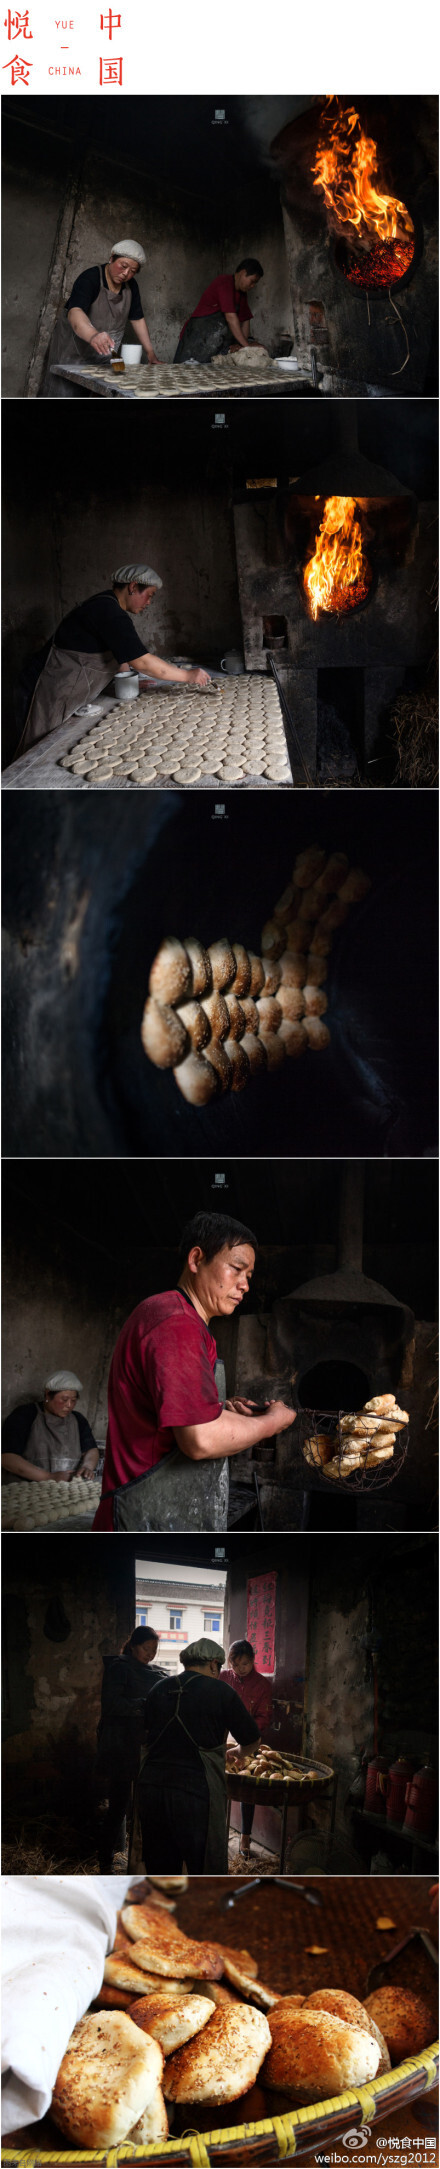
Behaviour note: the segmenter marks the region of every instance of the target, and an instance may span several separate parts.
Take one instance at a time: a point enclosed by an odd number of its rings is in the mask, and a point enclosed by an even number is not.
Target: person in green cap
[[[180,1654],[183,1677],[174,1676],[156,1683],[150,1692],[146,1712],[146,1741],[137,1788],[137,1809],[141,1826],[143,1859],[147,1870],[156,1873],[181,1872],[184,1866],[190,1873],[228,1873],[227,1827],[226,1742],[230,1733],[245,1753],[254,1747],[259,1737],[258,1727],[234,1689],[220,1679],[220,1668],[225,1662],[225,1653],[215,1640],[203,1636]]]

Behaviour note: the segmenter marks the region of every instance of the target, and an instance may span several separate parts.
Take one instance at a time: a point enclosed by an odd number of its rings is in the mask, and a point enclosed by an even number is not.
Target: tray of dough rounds
[[[43,1532],[64,1524],[68,1526],[75,1518],[95,1516],[101,1498],[101,1481],[86,1480],[80,1477],[74,1477],[69,1481],[49,1479],[45,1483],[24,1479],[2,1486],[2,1530],[39,1530]]]

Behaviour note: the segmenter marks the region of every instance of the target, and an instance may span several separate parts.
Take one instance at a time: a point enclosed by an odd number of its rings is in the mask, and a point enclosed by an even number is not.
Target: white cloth
[[[3,1960],[2,2125],[3,2134],[42,2118],[50,2107],[55,2079],[72,2031],[102,1985],[105,1958],[114,1943],[117,1912],[133,1882],[142,1878],[122,1876],[24,1876],[2,1878],[3,1908]]]

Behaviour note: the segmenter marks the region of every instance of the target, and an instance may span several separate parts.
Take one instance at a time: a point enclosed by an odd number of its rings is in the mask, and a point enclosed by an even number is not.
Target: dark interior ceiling
[[[255,1231],[261,1250],[274,1249],[278,1269],[283,1267],[278,1251],[302,1248],[312,1261],[317,1247],[337,1246],[342,1163],[327,1161],[219,1161],[140,1161],[131,1166],[123,1161],[39,1163],[5,1164],[3,1221],[6,1270],[9,1238],[32,1256],[37,1248],[57,1267],[57,1261],[86,1277],[99,1275],[106,1286],[127,1272],[142,1276],[142,1260],[157,1251],[158,1284],[167,1285],[170,1252],[177,1250],[185,1224],[196,1210],[228,1212]],[[432,1162],[368,1162],[365,1173],[364,1270],[386,1253],[386,1284],[397,1299],[413,1304],[420,1316],[420,1287],[424,1293],[423,1314],[436,1316],[437,1185]],[[263,1283],[267,1288],[267,1260],[261,1259],[245,1308],[252,1311],[258,1304]],[[214,1185],[217,1171],[226,1175],[225,1187]]]
[[[117,103],[77,95],[74,108],[70,96],[27,98],[24,115],[10,97],[3,100],[4,156],[40,158],[43,169],[54,162],[67,170],[73,151],[101,157],[154,180],[164,179],[193,194],[220,193],[233,201],[238,186],[262,173],[274,176],[274,185],[279,195],[279,175],[270,155],[270,145],[279,132],[314,100],[300,97],[227,97],[220,90],[210,96],[130,96]],[[226,125],[213,125],[215,109],[225,110]],[[33,137],[32,151],[26,152],[26,138]]]
[[[275,476],[280,484],[299,477],[339,446],[338,416],[331,404],[314,399],[285,402],[229,400],[225,405],[226,428],[213,427],[218,402],[168,402],[136,411],[136,460],[133,465],[132,405],[121,403],[118,410],[118,452],[115,458],[115,419],[113,403],[100,405],[98,429],[95,403],[69,404],[67,432],[65,405],[51,401],[39,407],[39,428],[35,433],[33,402],[21,404],[19,434],[10,430],[7,413],[3,409],[3,457],[5,502],[29,504],[29,476],[32,471],[32,490],[42,502],[65,495],[67,504],[98,495],[101,503],[115,503],[115,497],[139,499],[143,487],[157,480],[180,491],[193,487],[239,489],[249,480]],[[414,402],[356,402],[359,450],[364,457],[392,469],[401,484],[422,499],[437,497],[438,402],[421,400]]]
[[[246,1573],[250,1575],[272,1570],[294,1574],[296,1568],[312,1570],[319,1576],[321,1567],[326,1576],[347,1581],[350,1603],[353,1578],[358,1577],[360,1594],[364,1586],[394,1569],[404,1571],[404,1562],[408,1555],[420,1554],[420,1571],[430,1554],[434,1575],[436,1566],[436,1538],[428,1534],[380,1535],[350,1536],[350,1560],[347,1559],[347,1540],[345,1534],[332,1534],[331,1559],[325,1534],[303,1532],[298,1535],[247,1535],[246,1540]],[[116,1548],[110,1536],[100,1537],[100,1558],[103,1545],[107,1550],[106,1570],[113,1573],[116,1582],[127,1569],[127,1560],[134,1567],[136,1560],[169,1562],[171,1566],[194,1565],[226,1568],[239,1564],[243,1557],[243,1535],[226,1532],[217,1543],[212,1535],[164,1537],[121,1536]],[[17,1566],[19,1552],[27,1567],[26,1579],[43,1587],[54,1578],[58,1584],[74,1573],[85,1585],[92,1569],[89,1537],[59,1535],[55,1546],[51,1536],[39,1534],[37,1538],[17,1537],[14,1542],[14,1559]],[[4,1548],[7,1541],[3,1538],[4,1565],[12,1563]],[[215,1556],[219,1548],[224,1553],[222,1558]],[[321,1554],[316,1550],[321,1541]]]
[[[143,486],[156,481],[181,488],[242,488],[247,480],[275,476],[280,484],[304,473],[338,447],[338,416],[330,404],[312,398],[299,401],[228,401],[225,405],[225,427],[214,427],[219,401],[185,403],[167,399],[167,405],[137,410],[137,462],[132,462],[132,410],[122,402],[117,411],[117,459],[115,455],[115,411],[111,402],[100,407],[100,430],[94,403],[49,403],[39,409],[39,428],[36,435],[33,403],[22,403],[19,434],[12,432],[7,415],[2,412],[2,459],[4,463],[4,502],[28,504],[28,478],[33,470],[33,488],[43,503],[58,495],[70,501],[91,495],[114,505],[119,494],[139,500]],[[432,399],[416,399],[408,409],[406,401],[367,401],[354,401],[358,418],[358,444],[365,458],[391,467],[399,482],[422,499],[438,496],[438,403]]]

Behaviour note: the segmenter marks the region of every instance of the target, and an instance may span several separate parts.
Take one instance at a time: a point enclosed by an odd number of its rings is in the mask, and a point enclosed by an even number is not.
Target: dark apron
[[[64,308],[55,325],[50,344],[41,396],[45,398],[69,398],[81,396],[81,387],[75,386],[74,381],[51,375],[52,364],[66,362],[85,361],[89,366],[94,361],[102,360],[89,345],[74,332]],[[114,352],[119,351],[132,305],[131,284],[123,288],[118,296],[111,295],[103,280],[102,268],[100,265],[100,291],[87,313],[95,330],[108,332],[115,342]]]
[[[171,1533],[188,1530],[208,1531],[227,1527],[229,1495],[229,1473],[227,1457],[205,1463],[196,1463],[188,1459],[176,1445],[155,1467],[114,1492],[113,1521],[114,1530]],[[226,1397],[226,1379],[224,1362],[217,1357],[214,1374],[219,1398],[224,1404]]]
[[[227,1874],[228,1870],[226,1756],[225,1742],[210,1750],[203,1750],[194,1739],[179,1713],[180,1701],[185,1683],[183,1679],[179,1686],[175,1711],[154,1742],[155,1750],[172,1723],[178,1722],[200,1757],[207,1781],[209,1797],[209,1819],[203,1866],[203,1873]],[[130,1844],[129,1869],[133,1869],[132,1849],[138,1853],[140,1824],[138,1790],[141,1774],[151,1751],[147,1745],[142,1756],[140,1775],[135,1792],[132,1835]],[[157,1689],[153,1687],[149,1700]]]
[[[207,1532],[227,1527],[229,1481],[227,1459],[197,1463],[188,1459],[176,1445],[155,1467],[113,1493],[113,1525],[115,1531],[174,1533],[187,1530]]]
[[[222,312],[216,312],[209,316],[190,318],[180,336],[174,359],[174,363],[183,363],[192,360],[202,364],[209,362],[216,355],[228,353],[234,342],[232,333]]]
[[[54,731],[59,726],[70,720],[80,706],[94,699],[111,682],[118,664],[111,651],[91,653],[65,650],[53,643],[48,657],[39,675],[29,707],[26,722],[14,758],[20,757],[34,744]]]

